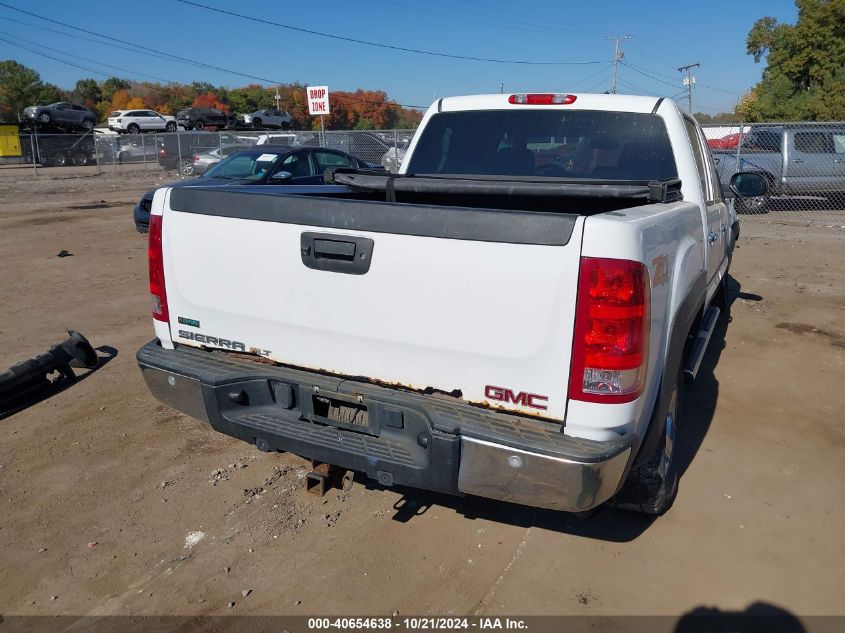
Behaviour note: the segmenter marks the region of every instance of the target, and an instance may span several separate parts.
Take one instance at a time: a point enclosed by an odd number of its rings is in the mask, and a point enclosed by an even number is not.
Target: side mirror
[[[289,180],[293,178],[293,173],[286,171],[280,171],[275,173],[271,176],[271,180],[276,181],[284,181]]]
[[[757,197],[764,196],[768,190],[768,181],[764,176],[758,173],[750,172],[738,172],[731,177],[730,184],[730,188],[733,193],[740,197]]]

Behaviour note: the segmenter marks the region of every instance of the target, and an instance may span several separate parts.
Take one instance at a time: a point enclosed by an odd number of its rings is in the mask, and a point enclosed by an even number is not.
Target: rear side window
[[[430,119],[419,140],[408,168],[409,173],[434,174],[463,174],[561,177],[614,180],[664,180],[677,178],[677,171],[667,131],[661,118],[651,114],[528,109],[521,110],[482,111],[439,113]]]
[[[796,150],[803,153],[816,154],[830,154],[834,153],[833,135],[829,132],[813,131],[808,132],[796,132],[794,140]]]

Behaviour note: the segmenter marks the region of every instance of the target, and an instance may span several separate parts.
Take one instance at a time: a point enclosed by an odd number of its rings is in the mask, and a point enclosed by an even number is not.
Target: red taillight
[[[201,158],[197,155],[194,155],[192,158],[193,162],[198,162],[200,159]]]
[[[534,93],[530,94],[513,94],[509,96],[508,101],[511,104],[538,105],[569,105],[576,101],[577,95],[553,93],[545,93],[543,94]]]
[[[647,268],[640,262],[614,259],[582,257],[579,278],[569,395],[573,399],[591,402],[620,403],[633,401],[640,395],[646,371],[649,327],[649,278]]]
[[[159,151],[159,155],[162,156],[166,156],[167,154],[166,150],[164,148],[160,148]]]
[[[169,317],[165,285],[162,240],[162,215],[150,215],[148,253],[150,283],[149,285],[153,308],[153,315],[154,319],[165,322],[169,322]]]

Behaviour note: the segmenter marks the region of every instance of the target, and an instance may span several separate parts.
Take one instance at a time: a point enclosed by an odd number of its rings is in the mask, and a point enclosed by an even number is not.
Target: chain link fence
[[[413,135],[414,130],[318,131],[257,131],[253,130],[183,131],[176,133],[110,134],[95,130],[84,134],[21,134],[21,157],[15,161],[42,167],[87,166],[96,173],[135,170],[153,171],[172,170],[175,176],[189,177],[195,174],[194,165],[201,161],[203,170],[235,151],[259,144],[271,144],[295,147],[318,146],[344,151],[372,165],[379,165],[393,172],[397,171]],[[788,122],[773,124],[702,125],[722,183],[727,184],[736,171],[753,171],[763,174],[769,182],[769,191],[765,197],[735,201],[738,211],[746,215],[845,226],[845,122],[819,123]]]
[[[702,126],[713,156],[721,182],[727,184],[734,172],[749,171],[763,174],[769,182],[769,190],[766,196],[752,199],[737,199],[735,203],[740,213],[782,220],[790,220],[834,226],[845,226],[845,122],[816,123],[802,122],[785,122],[776,124],[762,123]]]
[[[98,173],[131,170],[155,171],[172,170],[180,177],[190,177],[195,173],[194,165],[201,162],[203,170],[236,151],[263,144],[283,145],[294,148],[312,146],[326,147],[346,152],[370,164],[397,172],[413,135],[414,130],[306,131],[280,131],[227,130],[218,132],[204,131],[187,131],[174,133],[110,134],[96,131],[83,134],[27,134],[21,136],[21,156],[13,162],[31,164],[37,173],[39,167],[89,166]]]

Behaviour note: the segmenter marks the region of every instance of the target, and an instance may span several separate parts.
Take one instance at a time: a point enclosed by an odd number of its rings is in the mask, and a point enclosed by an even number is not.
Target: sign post
[[[308,86],[306,89],[308,101],[309,115],[319,115],[321,125],[322,145],[325,145],[324,115],[330,114],[329,91],[327,86]]]

